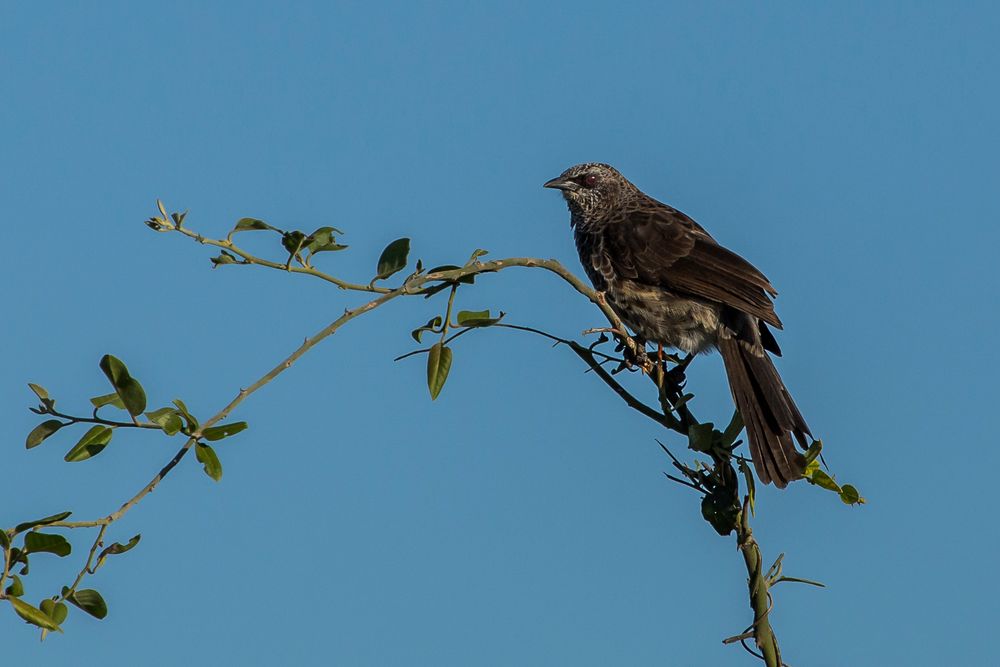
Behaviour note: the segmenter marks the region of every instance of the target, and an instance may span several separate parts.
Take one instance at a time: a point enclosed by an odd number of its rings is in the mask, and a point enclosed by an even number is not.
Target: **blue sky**
[[[79,520],[104,515],[137,490],[171,455],[178,442],[122,433],[97,459],[69,465],[61,458],[75,439],[62,433],[29,452],[20,443],[36,422],[25,382],[41,383],[68,409],[107,389],[97,361],[109,351],[126,361],[157,405],[178,397],[206,417],[339,313],[364,299],[305,278],[236,266],[209,271],[208,249],[143,227],[157,197],[189,213],[188,226],[217,237],[245,215],[288,228],[340,227],[351,249],[320,260],[330,272],[366,282],[385,243],[406,235],[425,265],[464,261],[471,251],[552,257],[578,269],[563,203],[540,184],[577,161],[610,161],[651,195],[681,208],[764,271],[780,291],[782,372],[840,480],[858,485],[870,504],[855,509],[806,484],[760,491],[755,532],[769,560],[784,551],[786,573],[825,581],[829,588],[778,587],[773,618],[787,661],[800,666],[986,664],[995,655],[997,527],[992,519],[997,350],[998,92],[1000,12],[988,3],[494,3],[104,3],[0,4],[0,199],[3,203],[3,382],[2,525],[71,508]],[[111,606],[104,622],[73,614],[64,634],[42,643],[10,614],[1,623],[7,660],[116,665],[236,664],[441,665],[742,665],[753,660],[720,641],[748,624],[743,565],[734,547],[699,518],[695,495],[666,481],[656,426],[627,410],[569,354],[513,331],[482,331],[458,341],[452,374],[438,401],[428,400],[422,360],[391,361],[413,347],[408,333],[441,305],[416,299],[377,312],[345,328],[239,409],[251,429],[217,447],[226,473],[216,485],[189,459],[109,534],[116,541],[141,531],[143,542],[89,579]],[[571,337],[601,321],[595,311],[550,275],[511,270],[485,279],[459,296],[462,307],[503,309],[511,320]],[[690,375],[699,416],[723,420],[731,409],[720,360],[699,358]],[[76,534],[72,557],[35,560],[26,598],[35,602],[69,580],[89,542]],[[247,244],[268,253],[265,238]]]

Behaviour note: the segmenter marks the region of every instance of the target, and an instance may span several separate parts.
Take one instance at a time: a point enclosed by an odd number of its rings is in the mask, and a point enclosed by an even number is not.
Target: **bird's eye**
[[[598,181],[598,177],[594,174],[587,174],[582,179],[582,184],[589,188],[594,187]]]

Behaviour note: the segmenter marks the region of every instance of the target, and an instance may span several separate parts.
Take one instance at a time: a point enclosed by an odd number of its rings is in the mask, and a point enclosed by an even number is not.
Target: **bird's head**
[[[574,217],[579,215],[584,221],[602,219],[615,210],[628,198],[636,193],[637,189],[615,169],[609,165],[601,163],[584,163],[569,168],[559,176],[545,183],[544,187],[557,189],[561,191]]]

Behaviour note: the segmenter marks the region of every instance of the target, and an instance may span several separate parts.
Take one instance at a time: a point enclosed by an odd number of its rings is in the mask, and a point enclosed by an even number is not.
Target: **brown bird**
[[[770,299],[778,294],[766,277],[747,261],[718,244],[702,227],[685,214],[644,194],[610,165],[598,163],[576,164],[543,186],[561,190],[569,208],[577,249],[588,277],[622,321],[643,341],[650,341],[694,354],[718,348],[723,358],[733,398],[746,426],[751,455],[760,480],[781,487],[802,476],[806,460],[792,442],[792,435],[804,449],[811,433],[767,353],[782,354],[768,326],[783,328]]]

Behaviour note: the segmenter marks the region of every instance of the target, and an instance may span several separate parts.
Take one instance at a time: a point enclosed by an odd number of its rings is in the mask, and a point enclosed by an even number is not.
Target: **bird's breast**
[[[639,284],[633,281],[618,279],[610,282],[606,293],[609,303],[625,324],[638,335],[648,341],[660,343],[690,353],[701,352],[715,345],[720,321],[720,310],[718,305],[677,295],[663,288]]]

